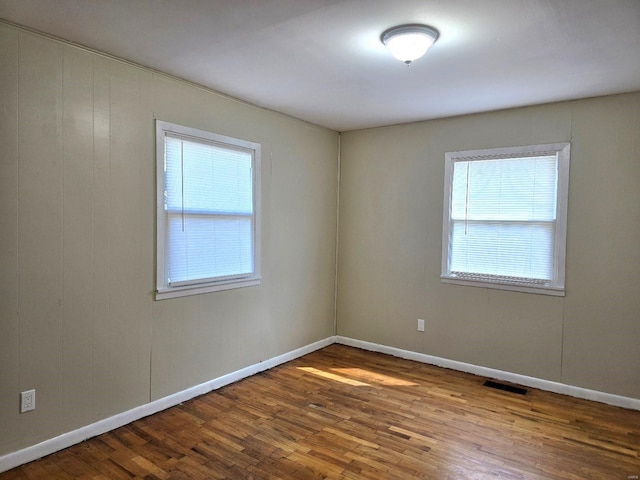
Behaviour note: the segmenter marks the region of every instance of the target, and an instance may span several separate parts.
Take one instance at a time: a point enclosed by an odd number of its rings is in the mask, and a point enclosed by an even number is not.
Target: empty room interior
[[[1,480],[46,478],[459,479],[639,479],[640,469],[640,4],[637,0],[46,0],[0,0],[0,473]]]

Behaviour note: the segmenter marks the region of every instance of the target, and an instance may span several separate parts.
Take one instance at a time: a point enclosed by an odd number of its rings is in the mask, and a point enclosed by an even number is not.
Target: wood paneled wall
[[[179,80],[0,23],[0,442],[0,456],[327,337],[333,334],[338,138],[334,132],[228,98]],[[154,118],[262,143],[263,281],[260,286],[186,298],[154,301],[155,259],[155,181]],[[36,411],[19,414],[19,392],[36,388]]]
[[[640,398],[640,248],[640,96],[638,92],[352,132],[342,134],[341,155],[338,323],[338,334],[403,349],[623,396]],[[556,297],[440,283],[445,152],[542,144],[571,141],[566,267],[566,297]],[[425,333],[417,332],[417,318],[426,320]]]

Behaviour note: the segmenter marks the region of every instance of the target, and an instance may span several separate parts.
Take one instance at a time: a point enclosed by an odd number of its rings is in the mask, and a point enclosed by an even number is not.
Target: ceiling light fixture
[[[439,35],[438,31],[432,27],[420,24],[408,24],[399,26],[393,27],[383,32],[380,38],[383,44],[387,46],[393,55],[393,56],[409,65],[415,60],[423,56],[429,48],[437,39]]]

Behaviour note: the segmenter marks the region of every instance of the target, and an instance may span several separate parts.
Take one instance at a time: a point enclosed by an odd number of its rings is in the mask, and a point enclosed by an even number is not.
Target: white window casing
[[[260,283],[260,144],[162,121],[156,119],[157,195],[157,271],[156,300],[256,285]]]
[[[445,161],[442,261],[441,280],[445,283],[563,296],[565,291],[565,269],[570,143],[553,144],[453,152],[446,153]]]

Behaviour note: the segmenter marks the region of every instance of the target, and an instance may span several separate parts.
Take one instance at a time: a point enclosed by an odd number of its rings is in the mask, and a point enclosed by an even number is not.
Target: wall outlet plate
[[[35,389],[21,392],[21,404],[20,413],[24,413],[35,409]]]
[[[418,319],[418,331],[423,332],[424,332],[425,328],[425,320],[423,319]]]

